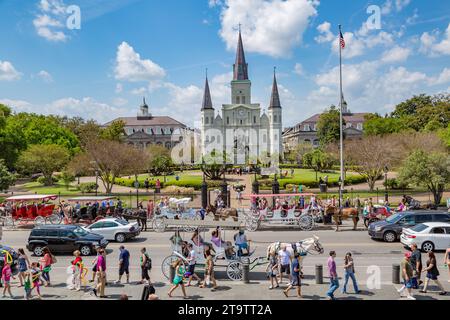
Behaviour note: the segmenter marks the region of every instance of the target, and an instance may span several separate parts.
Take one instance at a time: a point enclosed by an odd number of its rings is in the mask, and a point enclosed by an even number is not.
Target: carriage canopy
[[[6,201],[14,202],[29,201],[41,201],[45,202],[51,200],[55,200],[59,197],[56,195],[23,195],[19,196],[13,196],[6,199]]]

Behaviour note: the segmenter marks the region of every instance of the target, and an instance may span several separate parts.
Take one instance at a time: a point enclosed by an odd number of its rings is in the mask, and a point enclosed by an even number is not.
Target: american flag
[[[345,40],[343,36],[342,32],[340,32],[340,45],[342,49],[344,49],[346,45]]]

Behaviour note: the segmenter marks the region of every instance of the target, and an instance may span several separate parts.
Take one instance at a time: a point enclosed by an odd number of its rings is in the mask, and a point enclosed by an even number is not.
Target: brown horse
[[[206,208],[207,214],[212,213],[213,213],[214,217],[214,221],[219,221],[221,218],[224,222],[227,218],[231,217],[236,223],[238,220],[238,213],[237,209],[233,208],[218,208],[214,206],[210,205]]]
[[[344,208],[340,210],[336,207],[332,206],[326,206],[323,214],[328,215],[332,214],[333,215],[333,219],[336,225],[336,232],[340,231],[339,230],[339,224],[342,220],[346,220],[350,218],[352,219],[354,224],[353,229],[354,230],[358,229],[357,228],[357,224],[359,220],[359,213],[357,209],[355,208]]]

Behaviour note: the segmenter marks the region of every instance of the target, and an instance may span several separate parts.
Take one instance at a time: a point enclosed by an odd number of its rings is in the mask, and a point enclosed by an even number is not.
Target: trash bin
[[[243,274],[242,281],[247,284],[250,283],[249,274],[250,276],[250,263],[249,259],[243,259],[242,264],[243,262]]]
[[[395,263],[392,267],[392,283],[395,284],[400,284],[400,265],[396,264]]]
[[[315,269],[315,283],[318,284],[323,284],[323,265],[320,264],[316,264]]]
[[[322,193],[326,193],[327,191],[327,185],[325,184],[320,184],[319,186],[321,194]]]

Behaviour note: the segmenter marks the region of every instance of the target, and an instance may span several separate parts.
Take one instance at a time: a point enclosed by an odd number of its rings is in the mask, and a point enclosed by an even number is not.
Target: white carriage
[[[196,221],[201,220],[201,216],[199,212],[192,208],[188,208],[192,198],[185,198],[179,199],[175,198],[171,198],[166,202],[161,202],[161,205],[157,206],[155,210],[152,223],[152,227],[154,231],[159,232],[164,232],[167,227],[167,219],[182,220],[186,220],[192,222]],[[184,224],[184,231],[191,232],[195,230],[195,227],[190,226],[189,224]]]
[[[299,208],[295,200],[299,197],[313,196],[313,194],[263,194],[257,195],[256,194],[243,196],[249,198],[253,204],[251,208],[246,210],[241,210],[242,215],[244,216],[246,229],[249,231],[257,231],[263,224],[286,225],[296,226],[303,231],[309,231],[313,229],[315,225],[314,217],[309,210],[303,208]],[[262,198],[269,199],[268,205],[263,208],[256,207],[256,198]],[[275,198],[277,203],[275,207],[271,208],[270,204]]]
[[[191,243],[196,253],[196,262],[197,270],[202,270],[205,265],[205,258],[204,254],[205,248],[209,247],[215,252],[213,257],[215,268],[225,268],[227,276],[231,281],[240,281],[243,277],[243,268],[244,264],[249,264],[249,270],[253,269],[257,266],[262,265],[267,263],[266,258],[264,257],[251,258],[256,248],[249,252],[249,254],[244,256],[238,256],[238,247],[233,247],[233,254],[227,251],[228,247],[224,238],[224,244],[218,248],[214,243],[205,241],[202,245],[198,246],[191,240],[182,241],[180,234],[180,229],[184,230],[186,221],[179,220],[169,222],[171,226],[176,226],[177,230],[174,237],[171,238],[172,250],[172,254],[165,258],[162,263],[162,271],[166,279],[170,279],[170,268],[173,262],[181,258],[187,266],[188,262],[187,257],[188,256],[187,245]],[[225,233],[225,229],[236,229],[244,227],[240,222],[230,222],[222,221],[220,222],[198,221],[196,227],[205,230],[212,228],[220,228],[219,231]]]

